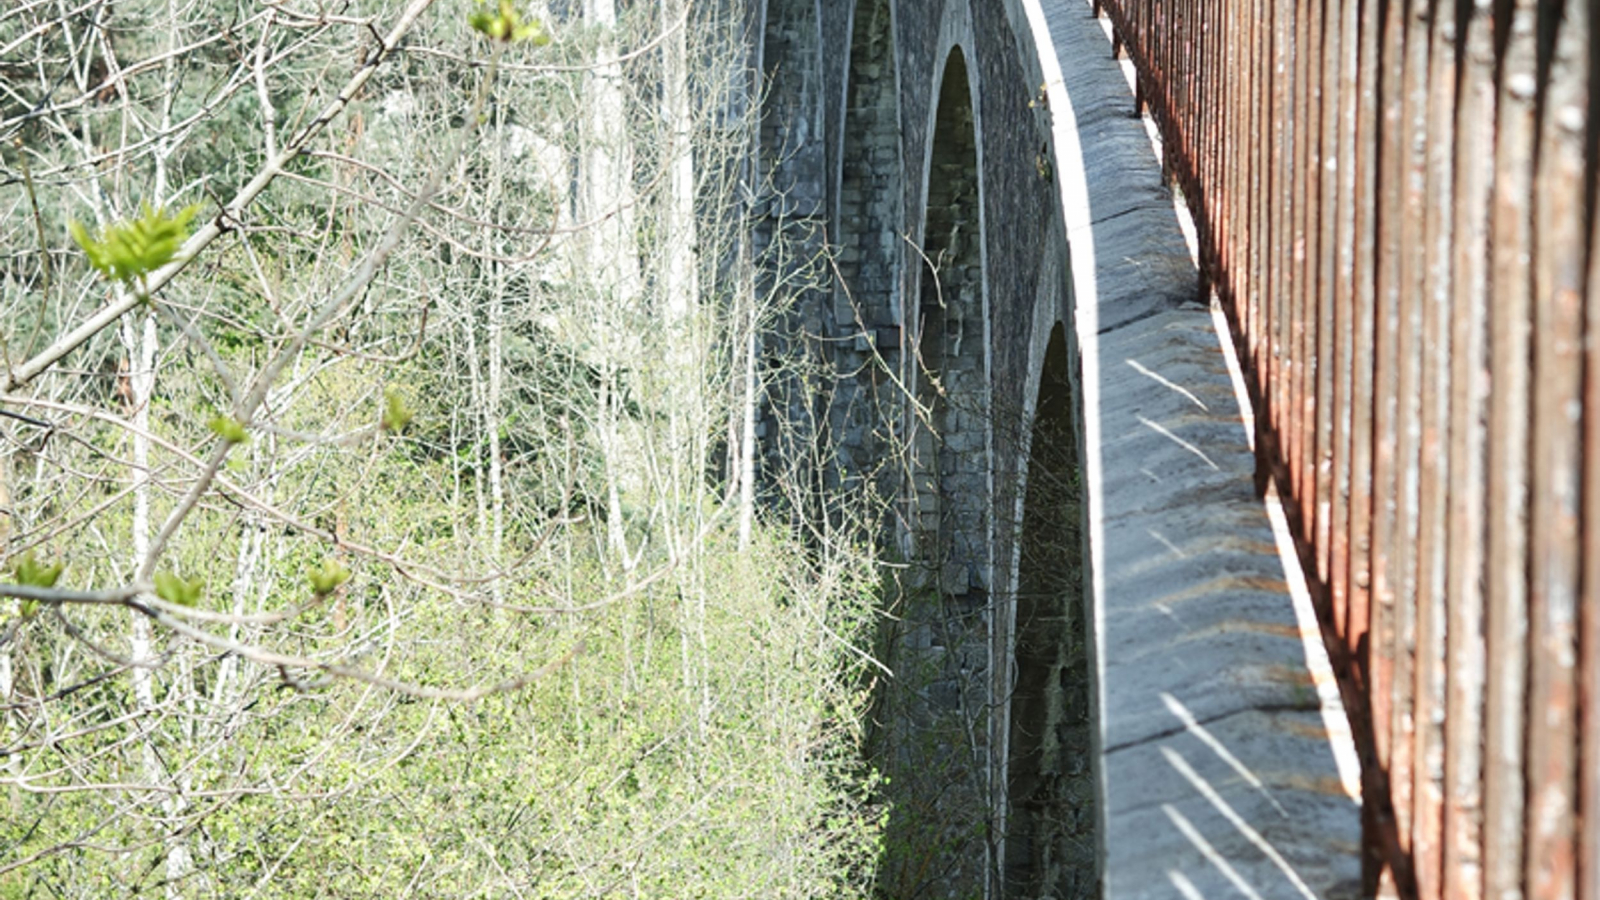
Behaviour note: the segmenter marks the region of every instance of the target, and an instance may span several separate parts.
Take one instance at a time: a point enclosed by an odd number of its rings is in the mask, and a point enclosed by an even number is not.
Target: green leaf
[[[189,607],[196,606],[204,590],[204,582],[202,578],[185,579],[173,573],[163,571],[157,572],[154,578],[157,596],[171,603]]]
[[[550,37],[538,20],[530,19],[524,22],[511,0],[499,0],[494,10],[483,8],[470,14],[467,21],[472,28],[491,40],[501,42],[528,42],[540,47],[550,43]],[[479,0],[479,6],[487,6],[486,0]]]
[[[84,251],[92,267],[109,279],[133,284],[172,260],[188,237],[188,225],[201,208],[197,203],[175,213],[144,203],[139,217],[107,225],[93,233],[77,222],[69,222],[69,229],[74,239]]]
[[[324,597],[330,594],[351,577],[350,571],[338,560],[332,557],[326,557],[320,565],[308,568],[307,575],[314,592],[318,597]]]
[[[399,389],[389,386],[385,391],[385,405],[381,420],[381,426],[385,431],[400,432],[414,419],[414,412],[406,403]]]
[[[234,443],[245,443],[250,439],[244,426],[237,420],[225,415],[219,415],[209,420],[207,424],[209,429],[227,441]]]
[[[15,583],[42,588],[50,588],[54,586],[64,569],[64,564],[58,561],[52,564],[39,563],[31,551],[19,557],[13,565],[13,576]]]

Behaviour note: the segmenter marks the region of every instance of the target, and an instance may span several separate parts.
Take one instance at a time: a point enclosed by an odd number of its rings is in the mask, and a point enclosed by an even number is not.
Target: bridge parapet
[[[1095,628],[1104,897],[1117,898],[1185,896],[1353,897],[1359,894],[1359,802],[1348,728],[1295,559],[1282,553],[1267,507],[1256,493],[1251,436],[1213,317],[1129,84],[1090,5],[1074,0],[1026,4],[1045,75],[1072,267],[1080,371],[1091,601]]]

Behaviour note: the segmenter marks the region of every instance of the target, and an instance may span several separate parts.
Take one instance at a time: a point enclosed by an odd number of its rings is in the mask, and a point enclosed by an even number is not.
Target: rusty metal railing
[[[1197,219],[1204,273],[1225,306],[1256,406],[1261,478],[1275,480],[1292,520],[1363,753],[1367,895],[1600,900],[1600,306],[1596,179],[1600,121],[1590,0],[1099,0],[1136,66],[1140,96],[1161,127],[1168,168]]]

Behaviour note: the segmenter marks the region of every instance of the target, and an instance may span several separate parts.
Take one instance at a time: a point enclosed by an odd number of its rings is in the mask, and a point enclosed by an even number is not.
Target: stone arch
[[[1091,898],[1098,895],[1096,788],[1094,777],[1089,629],[1084,598],[1081,554],[1083,503],[1071,361],[1065,327],[1058,322],[1050,334],[1039,381],[1029,444],[1018,557],[1006,775],[1006,822],[1002,868],[1005,897]]]
[[[924,416],[913,427],[915,526],[919,557],[932,564],[939,594],[961,599],[972,612],[985,604],[990,578],[987,341],[981,185],[977,128],[965,55],[958,46],[952,50],[944,68],[926,172],[922,264],[916,301],[913,379]]]
[[[881,745],[874,749],[889,779],[885,854],[879,877],[882,896],[926,898],[969,897],[983,891],[994,865],[988,802],[991,704],[988,697],[990,585],[988,360],[978,137],[966,56],[955,48],[932,81],[938,108],[930,110],[921,185],[923,198],[920,248],[904,247],[902,380],[917,401],[901,418],[908,453],[901,549],[910,565],[894,568],[900,586],[886,644],[894,679],[879,707]]]

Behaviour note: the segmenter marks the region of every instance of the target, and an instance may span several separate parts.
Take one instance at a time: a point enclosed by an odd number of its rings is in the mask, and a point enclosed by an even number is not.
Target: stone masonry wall
[[[851,24],[848,72],[844,71],[840,173],[830,231],[837,276],[833,281],[831,319],[836,332],[831,347],[835,378],[828,419],[835,464],[833,488],[851,491],[870,490],[878,500],[891,500],[899,490],[898,415],[903,406],[896,376],[901,368],[898,282],[902,242],[896,231],[903,216],[899,206],[901,167],[891,30],[892,20],[888,0],[859,3]]]
[[[762,45],[760,60],[763,87],[758,153],[751,218],[752,248],[759,269],[754,289],[779,319],[765,330],[760,350],[767,402],[757,428],[762,450],[762,489],[764,505],[797,518],[816,519],[821,475],[810,452],[823,428],[818,418],[819,397],[832,383],[822,342],[829,329],[825,320],[828,277],[822,262],[828,204],[823,115],[825,96],[820,61],[820,33],[813,0],[767,0],[761,25]]]

